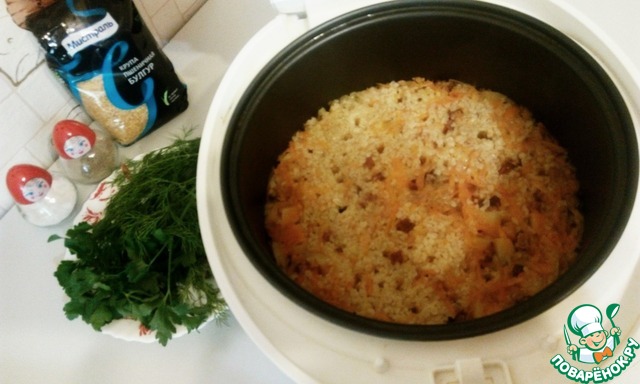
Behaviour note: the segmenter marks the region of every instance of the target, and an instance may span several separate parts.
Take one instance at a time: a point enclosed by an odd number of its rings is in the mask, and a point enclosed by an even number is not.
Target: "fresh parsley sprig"
[[[176,325],[183,325],[191,332],[213,315],[221,321],[226,317],[227,307],[216,286],[201,240],[196,207],[196,174],[199,139],[178,139],[170,146],[148,154],[140,160],[126,162],[112,181],[118,192],[109,199],[102,219],[94,224],[80,222],[66,232],[64,243],[76,260],[62,260],[54,274],[70,300],[63,308],[68,319],[80,318],[97,330],[116,319],[128,318],[140,321],[143,326],[156,332],[156,338],[164,346],[176,331]],[[54,235],[49,240],[61,239]]]

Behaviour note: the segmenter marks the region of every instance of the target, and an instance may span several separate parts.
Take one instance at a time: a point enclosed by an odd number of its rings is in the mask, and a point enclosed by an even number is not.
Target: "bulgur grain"
[[[140,136],[148,122],[148,107],[144,104],[130,110],[122,110],[113,105],[109,100],[104,87],[103,75],[98,75],[90,79],[77,83],[77,87],[83,106],[88,114],[110,133],[120,144],[127,145],[132,143]]]
[[[266,226],[272,240],[277,263],[293,280],[318,297],[349,312],[384,321],[414,324],[439,324],[481,317],[500,311],[536,294],[562,274],[575,259],[582,231],[582,217],[578,207],[578,183],[566,153],[528,111],[499,93],[479,89],[457,81],[433,82],[418,78],[378,85],[337,99],[306,123],[303,131],[296,133],[270,177],[266,210]]]

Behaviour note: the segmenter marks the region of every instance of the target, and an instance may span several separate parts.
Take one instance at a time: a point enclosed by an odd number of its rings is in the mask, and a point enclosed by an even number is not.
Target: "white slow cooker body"
[[[197,193],[201,232],[209,260],[221,290],[237,320],[257,345],[293,380],[300,383],[473,383],[483,377],[494,383],[524,383],[557,382],[563,377],[549,362],[557,353],[567,357],[563,328],[568,314],[574,307],[588,303],[604,308],[611,303],[620,303],[620,311],[614,323],[623,330],[623,341],[630,337],[640,339],[640,301],[633,295],[640,290],[640,282],[633,277],[640,276],[640,237],[635,233],[640,227],[640,212],[636,201],[626,229],[613,252],[588,282],[555,307],[528,321],[501,331],[472,338],[438,342],[414,342],[375,337],[338,326],[304,310],[270,285],[242,253],[227,220],[220,190],[220,162],[224,137],[230,118],[244,90],[259,71],[278,51],[310,28],[340,13],[377,1],[365,0],[343,1],[306,0],[306,18],[296,14],[280,14],[250,40],[231,64],[214,97],[204,126],[197,177]],[[600,28],[577,10],[558,0],[496,0],[491,2],[531,15],[555,27],[574,39],[596,58],[618,87],[628,106],[635,126],[640,127],[640,76],[631,62]],[[635,361],[615,382],[631,382],[640,372],[639,364]]]

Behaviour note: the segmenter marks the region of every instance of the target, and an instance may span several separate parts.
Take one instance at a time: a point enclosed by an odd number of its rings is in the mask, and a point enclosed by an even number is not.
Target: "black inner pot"
[[[624,101],[613,83],[595,61],[576,44],[552,27],[520,13],[480,1],[398,1],[377,5],[347,14],[306,33],[283,50],[259,73],[241,99],[227,130],[222,157],[222,193],[230,224],[243,251],[263,276],[286,296],[325,319],[362,332],[399,339],[437,340],[465,337],[496,331],[534,317],[561,300],[581,285],[597,270],[613,249],[626,225],[635,198],[638,174],[638,153],[634,128]],[[332,307],[303,290],[284,275],[276,266],[264,225],[264,208],[268,176],[294,133],[323,106],[342,95],[380,83],[417,77],[433,80],[455,79],[503,93],[530,110],[568,150],[581,184],[581,200],[585,221],[584,238],[576,264],[553,284],[529,300],[497,314],[471,321],[435,326],[394,324],[363,318]]]

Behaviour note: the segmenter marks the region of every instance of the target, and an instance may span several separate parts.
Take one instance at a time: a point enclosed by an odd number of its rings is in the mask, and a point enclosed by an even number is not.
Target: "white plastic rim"
[[[507,363],[511,376],[515,379],[551,382],[558,378],[558,372],[540,367],[549,365],[549,359],[565,348],[562,327],[569,311],[576,306],[596,300],[600,303],[620,302],[622,310],[615,323],[629,336],[638,337],[640,330],[637,326],[640,303],[633,296],[640,285],[632,280],[635,275],[640,275],[640,236],[634,233],[640,226],[640,212],[636,202],[626,228],[611,255],[589,281],[561,303],[531,320],[498,332],[469,339],[438,342],[417,342],[386,339],[364,334],[335,325],[308,312],[285,297],[267,282],[244,255],[234,236],[225,213],[220,186],[222,145],[229,121],[241,95],[258,72],[276,53],[307,29],[306,22],[295,17],[282,15],[277,17],[251,39],[229,67],[212,102],[204,127],[199,156],[197,179],[197,194],[200,225],[204,244],[217,282],[235,317],[253,341],[277,366],[297,383],[414,383],[436,382],[433,373],[464,359],[492,359]],[[571,6],[558,0],[521,0],[497,1],[491,2],[531,15],[555,27],[574,39],[596,58],[618,87],[629,108],[635,127],[640,123],[640,76],[627,57],[598,26]],[[633,373],[628,372],[619,380],[632,379]],[[600,289],[601,284],[608,284],[610,288]]]

